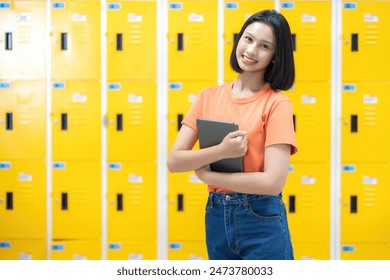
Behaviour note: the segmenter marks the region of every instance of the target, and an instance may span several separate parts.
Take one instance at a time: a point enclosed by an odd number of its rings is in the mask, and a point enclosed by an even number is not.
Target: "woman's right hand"
[[[226,135],[222,142],[219,144],[223,158],[235,158],[244,156],[247,150],[247,135],[246,131],[242,131],[238,130],[230,133]]]

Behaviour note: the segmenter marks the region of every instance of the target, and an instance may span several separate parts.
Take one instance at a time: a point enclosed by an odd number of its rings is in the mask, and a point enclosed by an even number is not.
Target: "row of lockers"
[[[52,111],[51,116],[53,160],[86,159],[99,159],[101,155],[101,145],[100,136],[103,123],[107,126],[108,151],[108,160],[156,160],[157,142],[156,84],[151,82],[135,82],[109,83],[107,90],[107,118],[102,120],[100,107],[101,107],[100,83],[92,81],[69,81],[52,83]],[[341,157],[344,162],[387,162],[390,157],[390,149],[386,143],[390,135],[389,123],[390,113],[386,105],[389,101],[390,82],[384,83],[360,82],[352,84],[344,84],[342,92],[342,136]],[[0,106],[0,159],[43,159],[46,155],[46,117],[45,81],[40,81],[0,82],[0,92],[2,99]],[[330,103],[330,84],[325,82],[296,83],[293,89],[285,92],[293,102],[296,135],[301,151],[292,157],[292,161],[306,161],[325,162],[330,160],[330,120],[331,116]],[[168,132],[169,146],[173,143],[182,119],[198,93],[199,89],[208,84],[200,82],[170,83],[168,91]]]
[[[385,163],[342,164],[342,189],[340,205],[341,211],[341,239],[340,250],[353,258],[353,254],[359,244],[388,246],[390,233],[389,210],[390,193],[385,189],[390,179],[390,165]],[[108,244],[110,250],[118,249],[111,243],[120,242],[135,242],[156,243],[157,232],[156,162],[109,162],[108,167],[108,190],[106,195]],[[100,189],[101,167],[99,162],[80,161],[53,162],[53,187],[51,195],[53,241],[60,242],[67,240],[100,240],[102,223],[102,197]],[[321,244],[326,245],[322,250],[306,252],[302,250],[296,254],[296,258],[330,258],[329,242],[331,233],[330,222],[330,165],[326,163],[296,163],[290,165],[288,180],[283,194],[286,205],[291,232],[294,245],[298,247],[310,244]],[[0,225],[0,250],[8,248],[4,244],[13,240],[45,240],[47,223],[46,218],[46,162],[13,161],[15,162],[1,162],[0,211],[2,218]],[[191,171],[174,177],[168,194],[168,231],[169,251],[182,251],[183,243],[200,242],[204,239],[203,213],[207,192],[203,183]],[[377,258],[390,258],[388,251],[378,252]],[[199,254],[194,251],[185,251],[187,257]]]
[[[107,15],[105,38],[107,46],[107,77],[109,81],[128,79],[139,79],[156,80],[157,47],[157,25],[167,23],[167,33],[168,77],[170,81],[195,80],[207,80],[216,81],[218,77],[218,17],[223,17],[224,80],[232,80],[236,76],[229,68],[229,58],[235,35],[247,17],[258,10],[274,8],[274,1],[223,1],[223,14],[218,9],[218,1],[167,1],[166,9],[168,17],[157,23],[156,1],[123,1],[109,2],[102,8],[100,1],[52,1],[50,7],[50,26],[46,26],[46,1],[0,1],[0,32],[3,38],[0,42],[0,59],[7,67],[0,67],[0,78],[16,80],[40,80],[46,78],[46,39],[50,38],[51,52],[51,77],[55,80],[89,79],[98,80],[101,74],[101,12]],[[390,62],[390,55],[387,51],[390,41],[390,20],[387,15],[390,10],[390,1],[342,1],[342,14],[340,23],[342,30],[341,46],[342,50],[342,79],[346,81],[388,81],[390,74],[386,67]],[[332,20],[337,20],[332,13],[332,5],[336,5],[339,1],[280,1],[278,9],[284,14],[290,23],[293,35],[297,72],[297,81],[331,81]],[[50,30],[50,37],[46,34],[45,29]]]

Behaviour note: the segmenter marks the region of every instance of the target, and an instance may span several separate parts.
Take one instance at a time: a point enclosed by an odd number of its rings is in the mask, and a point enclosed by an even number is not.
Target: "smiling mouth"
[[[247,56],[243,55],[242,57],[244,62],[250,64],[254,64],[258,61],[248,58]]]

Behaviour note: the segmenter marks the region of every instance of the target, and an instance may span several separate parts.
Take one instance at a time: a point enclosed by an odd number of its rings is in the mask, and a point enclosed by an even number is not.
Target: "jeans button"
[[[231,196],[230,195],[226,195],[225,198],[228,202],[229,201],[231,200]]]

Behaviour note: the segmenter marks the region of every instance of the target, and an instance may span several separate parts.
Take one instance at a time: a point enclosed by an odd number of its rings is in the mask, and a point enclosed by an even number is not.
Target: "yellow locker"
[[[389,15],[390,9],[390,1],[358,1],[343,1],[342,18],[342,77],[343,81],[361,81],[365,80],[374,81],[388,81],[390,78],[390,72],[387,67],[390,63],[390,54],[388,50],[390,43],[390,19]]]
[[[46,90],[44,81],[0,81],[0,159],[44,159],[46,152],[46,107],[45,102]]]
[[[330,249],[329,242],[317,243],[319,242],[309,243],[301,243],[297,242],[299,243],[293,243],[294,257],[295,260],[329,260],[330,258]]]
[[[100,77],[100,19],[100,1],[52,1],[51,6],[52,24],[51,28],[52,50],[52,78],[55,80],[61,79],[65,80],[70,79],[99,79]]]
[[[14,80],[18,79],[29,80],[37,80],[44,79],[46,75],[45,60],[46,47],[45,40],[45,33],[41,30],[45,30],[46,12],[45,1],[0,1],[0,32],[1,36],[0,45],[0,59],[1,63],[0,72],[0,79],[7,79]]]
[[[217,24],[217,1],[168,1],[168,80],[172,81],[179,80],[208,80],[217,81]]]
[[[52,83],[52,118],[53,158],[56,160],[73,159],[99,159],[101,152],[101,136],[100,89],[100,83],[96,81],[76,81],[57,81]]]
[[[144,162],[138,161],[136,162],[108,162],[108,169],[108,238],[115,240],[156,240],[157,228],[157,200],[156,196],[157,190],[156,188],[157,184],[157,167],[155,162]]]
[[[107,255],[107,259],[112,260],[157,260],[157,250],[155,241],[130,241],[126,240],[120,241],[109,240],[108,244]]]
[[[389,102],[390,82],[377,83],[369,82],[358,82],[356,83],[343,84],[342,89],[342,139],[341,150],[342,160],[346,162],[388,162],[390,158],[390,148],[388,144],[388,139],[390,139],[390,127],[389,123],[390,113],[388,106]]]
[[[352,164],[344,163],[342,167],[342,183],[341,228],[341,243],[390,243],[390,210],[389,206],[390,202],[390,193],[387,187],[390,180],[390,167],[389,163],[378,164],[366,163],[362,163]]]
[[[181,126],[181,122],[190,108],[192,104],[195,100],[197,96],[203,88],[215,85],[211,80],[207,82],[173,82],[169,83],[168,88],[168,148],[170,149],[174,141]]]
[[[52,167],[53,185],[52,198],[53,220],[52,218],[53,230],[53,239],[57,240],[62,239],[99,239],[101,235],[101,170],[99,161],[68,161],[64,162],[54,161]]]
[[[231,69],[230,64],[230,57],[231,53],[234,43],[235,36],[237,36],[240,31],[241,27],[247,19],[253,14],[259,11],[267,9],[274,9],[274,1],[255,1],[253,0],[245,1],[224,1],[224,81],[232,81],[236,78],[238,74]]]
[[[173,242],[169,242],[168,247],[168,259],[171,260],[208,260],[208,257],[206,245],[205,241],[196,242],[186,241],[175,241]]]
[[[4,239],[0,238],[0,260],[43,260],[47,259],[46,252],[46,241],[39,239]]]
[[[108,54],[107,71],[109,80],[138,79],[156,81],[156,30],[157,26],[156,21],[156,1],[109,1],[107,5],[107,46]]]
[[[330,168],[329,163],[296,163],[290,165],[286,186],[283,191],[283,200],[285,201],[291,235],[293,244],[310,243],[324,244],[330,241]],[[318,252],[322,254],[325,252]]]
[[[54,260],[99,260],[102,258],[101,251],[101,242],[92,240],[68,240],[64,241],[51,241],[51,259]]]
[[[345,244],[341,244],[341,259],[344,260],[390,260],[390,247],[389,243],[350,243]]]
[[[174,173],[168,175],[168,183],[169,187],[168,196],[168,240],[173,241],[177,240],[184,241],[196,241],[205,240],[204,216],[208,193],[206,185],[196,176],[194,172],[185,172],[183,173]]]
[[[10,162],[4,161],[0,161],[0,212],[1,216],[0,223],[0,238],[21,239],[43,239],[46,235],[46,169],[44,161],[14,161]]]
[[[280,1],[280,12],[285,16],[289,23],[291,30],[294,49],[294,55],[296,71],[296,81],[330,81],[331,65],[331,1]]]
[[[152,160],[157,158],[157,145],[156,141],[157,137],[157,119],[156,110],[157,106],[156,85],[154,82],[134,81],[135,82],[124,81],[120,82],[108,82],[107,106],[108,110],[107,116],[108,118],[108,159],[116,161],[119,160]]]
[[[311,82],[299,83],[294,84],[293,89],[283,92],[291,99],[293,106],[293,115],[294,125],[299,152],[295,155],[291,157],[291,162],[329,162],[330,158],[330,142],[331,138],[330,131],[331,112],[330,107],[330,84],[327,82]]]

